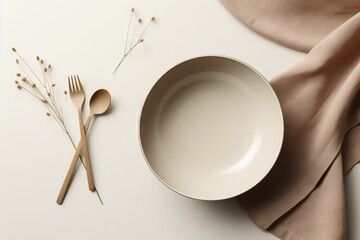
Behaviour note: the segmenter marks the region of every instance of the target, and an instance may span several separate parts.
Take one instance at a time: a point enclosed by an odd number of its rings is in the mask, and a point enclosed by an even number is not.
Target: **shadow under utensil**
[[[346,198],[346,206],[347,236],[346,240],[356,240],[360,239],[360,232],[358,226],[359,221],[360,223],[360,207],[358,203],[360,199],[360,193],[359,188],[357,185],[360,179],[360,167],[355,166],[348,174],[345,178]]]
[[[114,101],[113,102],[114,98],[112,95],[111,103],[108,109],[105,113],[100,116],[97,117],[101,117],[106,116],[114,112],[114,108],[115,110],[116,108],[117,103]]]

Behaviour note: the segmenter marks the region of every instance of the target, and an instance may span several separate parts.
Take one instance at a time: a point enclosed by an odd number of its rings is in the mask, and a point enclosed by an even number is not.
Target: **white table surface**
[[[235,200],[208,202],[192,200],[178,195],[161,184],[147,167],[141,153],[138,138],[138,120],[142,104],[150,88],[167,69],[186,59],[202,55],[222,55],[234,57],[247,62],[269,79],[303,59],[304,54],[284,48],[265,39],[243,26],[228,13],[217,0],[138,0],[134,1],[94,0],[31,0],[4,0],[1,9],[1,57],[0,106],[1,112],[0,137],[0,239],[13,240],[134,239],[174,240],[193,239],[215,240],[222,239],[277,239],[272,235],[258,229],[247,217]],[[58,207],[55,201],[74,151],[66,137],[51,118],[46,117],[44,108],[30,96],[17,90],[14,84],[17,67],[10,47],[14,47],[38,70],[34,56],[39,55],[54,66],[53,76],[59,91],[66,89],[66,79],[68,75],[79,74],[87,91],[88,96],[99,87],[111,90],[113,102],[111,113],[106,116],[97,118],[92,126],[89,141],[96,183],[105,205],[100,204],[95,194],[88,191],[84,168],[79,168],[63,205]],[[127,25],[131,7],[135,7],[137,15],[143,18],[157,17],[158,21],[146,31],[144,44],[137,47],[113,76],[112,71],[123,51]],[[360,219],[360,190],[354,183],[360,181],[360,171],[356,167],[347,179],[349,215],[349,239],[360,239],[360,231],[355,227]],[[76,111],[69,99],[64,109],[68,126],[75,139],[79,139]]]

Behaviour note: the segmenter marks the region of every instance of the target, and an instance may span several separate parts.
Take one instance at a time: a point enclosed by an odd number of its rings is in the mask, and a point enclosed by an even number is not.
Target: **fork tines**
[[[68,78],[69,91],[78,92],[78,91],[82,91],[83,89],[81,82],[78,75],[70,76]]]

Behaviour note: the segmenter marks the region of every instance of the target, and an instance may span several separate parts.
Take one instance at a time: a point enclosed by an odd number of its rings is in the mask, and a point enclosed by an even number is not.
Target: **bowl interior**
[[[283,122],[281,110],[277,98],[266,80],[249,66],[238,61],[222,57],[215,57],[211,56],[192,59],[177,65],[162,76],[151,90],[144,104],[140,120],[140,139],[143,152],[148,165],[157,177],[166,185],[173,190],[188,197],[205,200],[216,200],[228,198],[238,195],[249,189],[259,182],[269,171],[275,162],[282,144],[283,134]]]

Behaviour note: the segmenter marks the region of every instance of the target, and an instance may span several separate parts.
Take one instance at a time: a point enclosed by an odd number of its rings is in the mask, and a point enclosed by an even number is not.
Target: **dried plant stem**
[[[44,87],[45,87],[41,80],[40,79],[37,75],[27,63],[23,57],[16,51],[15,52],[17,55],[27,67],[37,79],[43,86]]]
[[[39,64],[42,76],[43,77],[44,87],[47,93],[49,91],[48,87],[49,89],[49,87],[45,77],[44,70],[43,72],[42,65],[40,63],[39,61]]]
[[[52,80],[51,74],[48,74],[49,76],[48,80],[51,87],[50,90],[51,90],[50,92],[53,104],[55,105],[58,110],[59,114],[62,117],[60,118],[64,118],[64,115],[62,109],[63,105],[63,103],[61,108],[56,102],[55,97],[55,93],[54,89],[55,85]],[[47,78],[46,72],[45,75]],[[50,64],[49,66],[51,66]]]
[[[63,102],[60,109],[61,109],[61,114],[64,119],[64,112],[63,111],[64,105],[67,99],[67,94],[66,97]]]
[[[130,19],[128,24],[126,38],[123,55],[122,56],[119,62],[116,66],[113,72],[114,75],[117,69],[118,69],[125,59],[126,57],[138,44],[143,42],[144,41],[142,37],[148,28],[151,23],[155,21],[155,17],[151,17],[149,21],[140,34],[135,43],[134,41],[138,27],[143,22],[141,18],[138,19],[137,23],[134,28],[133,33],[131,37],[131,41],[129,41],[129,31],[132,21],[134,12],[134,8],[132,8],[131,11]],[[130,46],[129,50],[127,50],[128,44],[128,42],[130,42]]]
[[[142,42],[144,41],[141,39],[137,41],[129,50],[126,54],[125,56],[127,56],[130,52],[130,51],[136,47],[136,46]]]
[[[123,56],[113,72],[113,74],[115,73],[118,68],[124,60],[126,57],[131,51],[132,50],[139,44],[143,41],[139,41],[133,45]]]
[[[35,86],[31,79],[26,79],[25,84],[27,85],[22,85],[22,89],[26,90],[29,93],[36,98],[42,102],[45,106],[53,115],[54,116],[56,116],[55,121],[56,119],[64,130],[63,123],[64,125],[64,123],[63,119],[58,115],[56,110],[54,107],[54,106],[47,104],[47,100],[46,98],[38,88],[32,86]],[[28,90],[26,86],[27,86],[32,90]],[[46,102],[44,102],[45,100]]]
[[[21,88],[36,98],[38,98],[38,96],[36,96],[33,92],[29,90],[25,87],[24,86]]]
[[[133,47],[134,41],[134,40],[136,33],[137,30],[139,25],[143,22],[142,21],[140,18],[139,20],[135,26],[132,36],[130,43],[130,49],[132,45]],[[126,51],[123,52],[126,53]]]
[[[123,55],[121,59],[115,68],[113,72],[114,75],[116,71],[121,64],[124,60],[126,56],[127,55]]]
[[[100,195],[96,187],[95,186],[95,191],[101,204],[104,205],[104,204]]]
[[[133,16],[134,12],[134,11],[133,7],[131,10],[131,14],[127,29],[126,39],[124,49],[124,53],[125,53],[127,48],[128,42],[129,31]]]
[[[64,124],[64,120],[62,118],[59,114],[55,106],[53,105],[54,103],[50,100],[52,104],[48,104],[48,100],[47,99],[38,88],[35,88],[36,93],[39,95],[38,98],[38,99],[42,101],[47,108],[52,114],[53,118],[59,122],[64,131],[66,131],[66,128]],[[43,101],[45,100],[46,102]]]
[[[31,82],[31,78],[28,72],[19,64],[19,66],[21,70],[25,75],[27,78],[28,80],[29,78]],[[38,81],[41,85],[42,86],[45,88],[45,86],[42,82],[42,81],[38,79]],[[23,63],[27,66],[28,66],[26,63],[26,62]],[[31,83],[33,83],[32,81]],[[31,72],[31,69],[30,70]]]
[[[66,130],[65,132],[68,137],[68,138],[70,141],[75,150],[76,150],[76,146],[75,143],[72,138],[69,132]],[[82,158],[82,156],[80,156],[80,159],[81,163],[86,170],[86,166]]]
[[[49,95],[49,91],[48,89],[49,87],[51,93],[51,86],[50,88],[47,83],[47,79],[45,73],[40,64],[40,67],[44,81],[41,81],[34,72],[29,66],[24,59],[25,58],[22,58],[20,54],[16,52],[19,57],[38,80],[44,88],[46,91],[49,98],[50,99],[47,99],[45,95],[36,87],[34,88],[32,87],[34,83],[31,79],[28,73],[21,67],[22,71],[25,73],[28,78],[26,82],[30,84],[30,88],[32,89],[34,93],[33,95],[43,102],[47,108],[52,114],[52,116],[56,116],[55,119],[60,125],[61,127],[64,131],[66,130],[63,125],[64,125],[63,116],[60,115],[60,112],[54,99],[53,94],[50,93],[50,97]],[[47,100],[51,100],[52,105],[47,104]],[[46,100],[46,102],[43,101]]]
[[[20,79],[14,82],[19,90],[24,90],[32,96],[39,100],[43,104],[47,110],[47,116],[51,116],[57,123],[64,132],[75,150],[77,147],[66,126],[64,116],[63,107],[66,101],[67,97],[67,91],[64,92],[66,96],[64,101],[61,106],[57,102],[55,97],[55,93],[54,89],[55,85],[52,80],[51,74],[49,72],[51,68],[50,64],[44,67],[44,61],[38,57],[37,58],[41,70],[42,78],[41,80],[21,55],[13,48],[13,52],[15,52],[19,59],[16,59],[16,62],[19,66],[24,76],[20,73],[15,74]],[[36,86],[29,73],[29,70],[41,85],[41,87]],[[87,169],[82,156],[83,155],[79,155],[80,161],[84,168]],[[103,206],[103,202],[97,189],[95,189],[98,199]],[[26,69],[23,68],[21,62],[26,66]],[[19,58],[21,61],[20,63]]]
[[[151,18],[150,20],[143,30],[140,34],[138,38],[138,42],[141,38],[142,40],[142,37],[148,28],[150,24],[154,21],[154,18]]]

